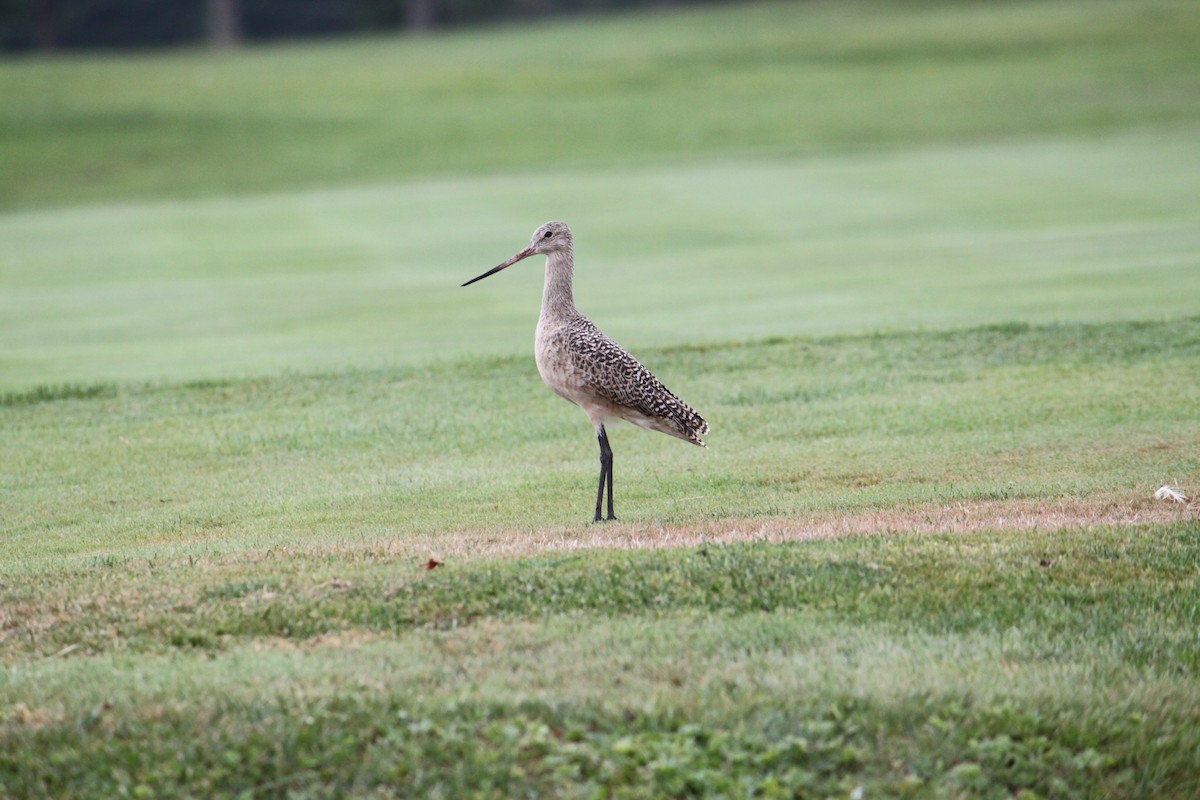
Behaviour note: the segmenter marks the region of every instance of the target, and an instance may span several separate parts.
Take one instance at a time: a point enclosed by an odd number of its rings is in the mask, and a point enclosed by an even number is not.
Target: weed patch
[[[63,400],[86,400],[98,398],[111,398],[117,395],[116,385],[108,383],[88,384],[69,384],[39,385],[25,391],[11,391],[0,394],[0,407],[14,407],[47,403]]]

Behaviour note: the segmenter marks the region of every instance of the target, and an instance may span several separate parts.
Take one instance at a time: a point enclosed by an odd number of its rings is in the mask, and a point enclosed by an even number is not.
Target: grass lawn
[[[0,649],[0,777],[13,795],[175,794],[360,795],[843,795],[862,785],[877,795],[1007,796],[1023,787],[1049,797],[1109,794],[1186,797],[1199,790],[1196,615],[1200,605],[1200,526],[1191,512],[1148,500],[1160,482],[1199,483],[1200,317],[1175,322],[995,327],[651,350],[647,357],[665,376],[688,376],[689,394],[717,425],[709,452],[624,428],[614,431],[619,523],[589,527],[595,446],[581,413],[547,395],[525,357],[479,359],[443,366],[173,384],[80,386],[5,395],[6,521]],[[827,519],[860,519],[867,535],[812,542]],[[923,520],[950,519],[952,534],[914,535]]]
[[[1191,0],[1062,0],[992,4],[855,0],[843,3],[738,3],[673,14],[646,13],[552,24],[537,20],[505,29],[312,46],[271,46],[236,55],[199,51],[165,56],[30,58],[0,64],[0,207],[16,208],[93,199],[157,198],[408,178],[422,174],[541,173],[629,164],[641,167],[739,155],[792,155],[1050,135],[1105,134],[1133,127],[1196,126],[1200,88],[1200,16]]]
[[[430,573],[358,552],[353,558],[266,556],[257,578],[233,580],[212,560],[97,563],[77,571],[71,604],[110,632],[99,654],[66,657],[15,670],[0,687],[7,709],[0,766],[14,794],[57,796],[107,794],[321,796],[847,796],[857,786],[868,796],[1192,796],[1199,788],[1195,767],[1200,731],[1195,630],[1200,548],[1194,524],[1148,530],[1099,528],[1042,535],[995,534],[914,539],[860,538],[805,545],[737,545],[616,555],[595,553],[452,565]]]
[[[0,236],[6,243],[0,300],[0,390],[63,382],[219,379],[301,370],[428,365],[469,356],[530,354],[542,282],[542,266],[528,262],[474,287],[458,286],[527,244],[530,231],[547,218],[571,222],[577,241],[577,302],[606,332],[632,349],[795,335],[961,327],[985,323],[1168,319],[1195,314],[1200,285],[1200,159],[1195,130],[918,149],[902,153],[714,162],[640,170],[601,170],[297,192],[235,200],[198,200],[22,212],[0,217]]]
[[[1200,149],[1200,14],[1191,2],[785,3],[726,6],[444,35],[202,53],[17,59],[0,64],[0,618],[0,797],[1194,797],[1200,794],[1200,524],[1194,507],[1151,500],[1162,483],[1200,492]],[[579,306],[711,421],[707,451],[627,427],[613,429],[618,523],[589,526],[599,452],[584,416],[540,385],[531,354],[542,270],[525,264],[468,290],[457,285],[517,251],[535,225],[556,216],[576,229]]]

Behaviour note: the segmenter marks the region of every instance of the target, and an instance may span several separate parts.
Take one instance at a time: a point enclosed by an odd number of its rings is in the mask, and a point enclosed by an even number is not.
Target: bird
[[[616,519],[613,506],[613,456],[605,425],[622,420],[650,430],[658,431],[702,447],[708,447],[699,436],[710,431],[704,418],[667,388],[631,354],[598,329],[593,322],[577,310],[573,297],[574,254],[572,232],[566,223],[554,219],[539,226],[533,234],[529,245],[501,264],[462,284],[464,288],[534,255],[547,256],[541,309],[535,336],[535,358],[540,377],[553,392],[583,409],[595,429],[600,451],[600,470],[593,523]],[[602,518],[602,503],[607,488],[607,516]]]

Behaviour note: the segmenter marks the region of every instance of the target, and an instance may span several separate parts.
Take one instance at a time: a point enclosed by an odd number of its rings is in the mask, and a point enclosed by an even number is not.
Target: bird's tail
[[[681,436],[685,440],[702,447],[707,447],[706,443],[700,438],[700,434],[706,434],[710,431],[708,422],[689,406],[680,401],[681,413],[677,420],[679,424]]]

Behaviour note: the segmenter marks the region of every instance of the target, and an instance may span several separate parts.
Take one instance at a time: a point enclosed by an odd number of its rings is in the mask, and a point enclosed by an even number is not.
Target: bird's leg
[[[600,522],[602,519],[602,500],[607,477],[607,469],[605,461],[605,445],[606,435],[602,426],[598,426],[597,430],[597,434],[600,446],[600,470],[595,512],[593,522]]]
[[[602,522],[602,504],[606,482],[608,487],[608,520],[616,519],[613,513],[612,486],[612,451],[608,441],[606,432],[602,424],[597,426],[597,433],[600,450],[600,471],[595,513],[593,522]]]
[[[604,444],[608,449],[607,473],[608,477],[607,484],[607,520],[616,520],[613,507],[613,455],[611,449],[608,445],[607,437],[605,434],[604,439]]]

